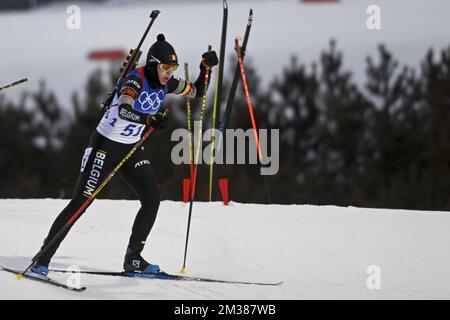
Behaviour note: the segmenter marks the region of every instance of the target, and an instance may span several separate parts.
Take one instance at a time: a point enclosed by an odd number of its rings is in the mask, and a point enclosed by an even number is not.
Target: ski
[[[220,50],[219,65],[219,69],[217,75],[216,88],[213,111],[211,127],[212,131],[211,141],[210,164],[210,173],[209,196],[209,201],[212,201],[213,185],[213,169],[215,154],[215,129],[217,126],[219,117],[215,118],[218,113],[220,117],[221,112],[223,81],[224,66],[225,58],[226,36],[227,32],[228,10],[228,5],[226,0],[223,0],[223,16],[221,38]]]
[[[73,287],[69,286],[65,284],[52,279],[47,276],[32,272],[33,271],[27,271],[26,273],[22,275],[24,278],[37,281],[43,283],[54,286],[77,292],[82,292],[86,290],[88,288],[84,287],[79,287],[81,288]],[[16,275],[21,274],[22,271],[1,266],[1,269],[7,272],[12,273]]]
[[[227,124],[231,114],[232,109],[234,102],[237,85],[240,77],[240,66],[238,62],[237,64],[229,93],[229,95],[224,115],[221,122],[220,131],[221,133],[218,145],[218,151],[220,149],[225,131],[227,128]],[[242,52],[245,56],[245,53],[249,36],[253,20],[253,12],[251,8],[250,10],[248,20],[241,49]]]
[[[70,273],[78,273],[92,275],[125,277],[136,278],[154,279],[165,280],[186,281],[209,282],[215,283],[236,284],[254,285],[271,286],[281,285],[284,281],[272,283],[254,282],[236,281],[213,279],[209,278],[195,277],[179,275],[171,274],[165,272],[151,273],[143,274],[145,273],[121,272],[97,271],[74,271],[60,270],[54,269],[49,272]]]

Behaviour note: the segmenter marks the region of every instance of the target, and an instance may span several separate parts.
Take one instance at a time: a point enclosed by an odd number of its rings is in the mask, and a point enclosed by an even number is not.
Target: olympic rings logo
[[[157,111],[159,108],[164,98],[165,94],[163,90],[159,90],[158,92],[153,92],[149,94],[148,92],[144,91],[140,94],[138,101],[139,101],[141,105],[141,109],[144,111],[150,110],[153,111]]]

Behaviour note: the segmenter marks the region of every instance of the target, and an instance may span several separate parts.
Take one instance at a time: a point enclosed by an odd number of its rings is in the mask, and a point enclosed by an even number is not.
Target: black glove
[[[165,120],[167,120],[170,112],[168,108],[161,108],[156,114],[147,116],[147,122],[148,126],[155,128],[163,129],[165,126]]]
[[[217,55],[215,51],[209,51],[202,54],[202,65],[210,68],[217,65],[219,62]]]

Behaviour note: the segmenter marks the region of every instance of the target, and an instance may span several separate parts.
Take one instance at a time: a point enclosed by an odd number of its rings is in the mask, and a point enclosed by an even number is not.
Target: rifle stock
[[[142,52],[140,49],[150,29],[160,12],[159,10],[153,10],[150,15],[151,20],[147,28],[138,45],[135,49],[131,49],[125,61],[124,61],[120,70],[120,75],[112,92],[109,93],[107,98],[100,106],[100,110],[108,110],[113,100],[118,88],[122,82],[125,76],[134,68],[135,68],[141,56]]]

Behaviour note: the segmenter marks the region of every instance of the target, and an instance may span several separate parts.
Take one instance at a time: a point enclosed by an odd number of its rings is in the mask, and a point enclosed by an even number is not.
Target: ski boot
[[[47,266],[41,265],[33,265],[30,270],[35,273],[40,275],[47,276],[48,276],[49,270]]]
[[[125,260],[123,266],[125,272],[142,273],[156,273],[160,272],[160,268],[159,265],[153,264],[148,263],[145,259],[143,259],[140,253],[141,252],[132,252],[129,248],[125,256]]]
[[[29,269],[33,272],[44,276],[48,276],[49,271],[48,267],[50,260],[51,259],[46,259],[45,257],[41,257],[40,259],[36,261],[32,267]],[[47,238],[44,238],[42,248],[41,246],[41,250],[44,248],[47,242]]]

